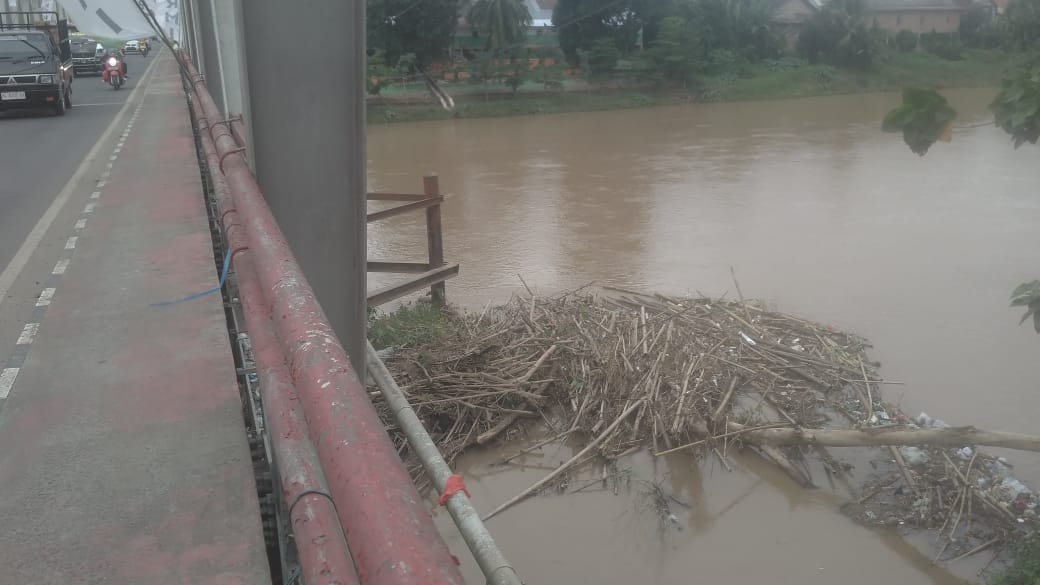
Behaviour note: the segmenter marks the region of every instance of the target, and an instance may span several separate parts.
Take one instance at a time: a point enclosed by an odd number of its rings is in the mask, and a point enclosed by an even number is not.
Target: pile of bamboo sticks
[[[981,434],[1003,446],[1040,447],[1036,439],[964,428],[944,433],[915,429],[896,408],[883,402],[878,367],[865,355],[869,345],[864,339],[802,318],[776,312],[751,301],[708,298],[679,298],[602,288],[549,297],[517,296],[505,305],[474,314],[452,316],[449,331],[430,346],[398,349],[387,363],[449,463],[467,449],[523,432],[527,423],[538,422],[552,430],[546,443],[577,434],[587,441],[572,459],[496,510],[494,514],[594,459],[616,459],[645,448],[658,455],[679,451],[717,456],[726,464],[725,450],[732,444],[749,444],[804,486],[814,482],[802,460],[810,451],[831,461],[825,446],[912,444],[917,437],[933,432],[931,439],[948,446],[969,445]],[[916,524],[937,529],[965,499],[951,491],[933,502],[936,508]],[[948,479],[948,465],[941,475],[912,470],[902,463],[892,468],[901,481],[923,485]],[[897,514],[909,517],[914,498],[878,498],[873,501],[906,507]],[[989,506],[975,506],[975,515],[1003,516],[1004,528],[1019,521]],[[897,449],[880,450],[890,461],[901,462]],[[407,461],[407,445],[398,437],[398,444]]]

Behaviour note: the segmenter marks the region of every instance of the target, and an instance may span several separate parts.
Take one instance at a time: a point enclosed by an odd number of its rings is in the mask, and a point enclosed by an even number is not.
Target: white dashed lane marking
[[[37,301],[36,305],[37,307],[48,306],[51,302],[57,289],[53,288],[45,288],[41,293]]]
[[[17,377],[19,372],[19,368],[4,368],[0,373],[0,399],[5,399],[8,397]]]
[[[58,275],[63,275],[66,271],[70,263],[70,259],[63,259],[58,261],[53,270],[51,274]]]
[[[65,245],[65,250],[74,250],[78,242],[78,236],[72,236],[68,238],[68,239]]]
[[[40,326],[39,323],[27,323],[24,327],[17,340],[16,345],[27,345],[32,343],[38,332]]]

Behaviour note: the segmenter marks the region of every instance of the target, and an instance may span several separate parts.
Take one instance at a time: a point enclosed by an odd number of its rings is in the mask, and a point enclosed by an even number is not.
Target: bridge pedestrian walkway
[[[74,194],[71,204],[82,208],[69,232],[62,257],[42,289],[10,362],[1,362],[0,403],[0,583],[142,585],[188,584],[261,585],[270,582],[248,444],[221,296],[214,293],[187,301],[164,304],[215,287],[218,281],[192,132],[177,67],[171,55],[163,54],[151,73],[134,81],[148,85],[127,111],[125,127],[92,187]]]

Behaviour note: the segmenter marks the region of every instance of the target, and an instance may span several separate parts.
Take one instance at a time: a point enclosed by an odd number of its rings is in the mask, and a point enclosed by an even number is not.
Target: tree
[[[487,39],[485,48],[494,51],[521,46],[525,38],[527,29],[532,21],[531,14],[523,0],[478,0],[469,10],[467,18],[471,27],[479,34],[482,30]]]
[[[973,4],[962,14],[959,29],[959,37],[966,43],[976,45],[979,43],[979,36],[980,31],[983,27],[991,22],[991,7],[986,5],[978,4]]]
[[[394,63],[404,54],[415,54],[419,67],[424,67],[446,55],[453,42],[458,16],[458,0],[367,0],[367,41],[369,50],[379,49],[384,51],[388,63]]]
[[[1040,0],[1018,0],[1010,3],[1002,19],[1006,42],[1014,49],[1025,50],[1040,48]]]
[[[642,24],[634,8],[639,0],[559,0],[553,15],[553,23],[558,31],[561,49],[569,61],[573,64],[579,63],[579,51],[590,52],[597,41],[608,39],[613,43],[617,51],[630,51],[636,46]]]
[[[664,18],[671,16],[689,17],[683,11],[687,5],[692,4],[694,0],[632,0],[629,6],[636,17],[642,28],[642,40],[644,48],[652,46],[659,37]]]
[[[468,68],[471,82],[482,84],[484,91],[485,101],[489,101],[489,84],[494,79],[498,72],[495,58],[491,52],[485,52],[470,62]]]
[[[888,132],[901,132],[905,142],[915,154],[923,156],[935,142],[949,135],[956,113],[944,97],[932,90],[906,89],[903,95],[903,104],[887,114],[883,121],[882,130]]]
[[[614,40],[608,37],[604,37],[594,41],[587,54],[587,59],[589,70],[593,76],[604,76],[614,72],[617,66],[617,62],[620,57],[620,52],[615,45]]]
[[[661,75],[668,81],[685,84],[699,66],[703,53],[698,31],[694,30],[686,20],[678,16],[665,17],[661,22],[657,37],[650,49],[649,53]]]
[[[845,65],[868,69],[873,65],[874,56],[879,49],[875,36],[867,26],[863,0],[832,0],[816,11],[806,24],[798,40],[798,48],[810,62],[816,63],[822,58],[838,65]]]
[[[725,19],[725,29],[728,33],[727,43],[731,49],[749,51],[748,57],[761,58],[769,58],[777,56],[783,47],[783,42],[780,35],[773,27],[775,12],[778,4],[769,0],[713,0],[721,4],[721,13]]]
[[[381,49],[376,49],[368,55],[366,64],[367,68],[366,73],[366,89],[369,94],[377,97],[385,87],[389,86],[392,82],[393,69],[389,66],[386,60],[385,54]]]
[[[515,97],[519,89],[530,76],[530,68],[526,59],[518,56],[513,56],[508,63],[502,66],[500,71],[503,81],[512,91],[513,98]]]

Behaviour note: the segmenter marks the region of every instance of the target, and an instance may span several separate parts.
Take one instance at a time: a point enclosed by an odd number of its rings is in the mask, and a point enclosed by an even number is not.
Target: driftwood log
[[[830,447],[886,446],[942,446],[946,447],[985,446],[1040,452],[1040,437],[1029,435],[980,429],[970,426],[939,428],[915,428],[895,426],[861,429],[825,429],[779,428],[750,430],[740,435],[750,443],[760,443],[778,446],[811,445]],[[731,431],[742,431],[742,426],[732,422],[729,426]]]

